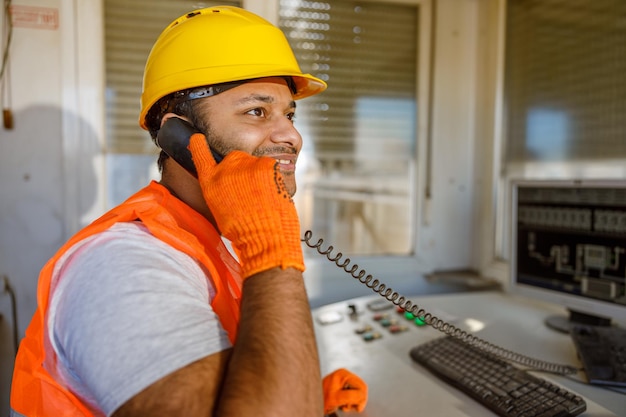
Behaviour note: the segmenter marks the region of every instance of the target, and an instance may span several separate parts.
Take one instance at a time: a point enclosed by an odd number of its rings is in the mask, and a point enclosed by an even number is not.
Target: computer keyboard
[[[604,327],[579,325],[573,327],[570,333],[580,359],[583,365],[588,380],[590,384],[621,387],[626,387],[626,330],[615,327]]]
[[[565,417],[578,415],[586,410],[586,403],[581,397],[547,381],[520,369],[509,363],[497,358],[452,337],[447,336],[416,346],[409,353],[413,360],[422,365],[439,377],[467,394],[500,416],[528,417],[532,416],[551,417]]]

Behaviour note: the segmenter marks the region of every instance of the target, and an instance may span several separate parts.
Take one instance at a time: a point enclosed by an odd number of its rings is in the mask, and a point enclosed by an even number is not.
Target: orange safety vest
[[[119,206],[113,209],[76,234],[49,260],[40,273],[37,294],[38,306],[19,348],[15,363],[11,393],[11,409],[27,417],[58,416],[93,416],[86,406],[65,387],[53,378],[57,357],[48,349],[52,357],[45,355],[46,316],[53,272],[56,263],[67,250],[79,241],[109,228],[115,223],[140,220],[155,237],[192,257],[205,267],[216,293],[211,304],[233,344],[235,340],[239,318],[239,305],[242,283],[240,266],[224,245],[218,232],[205,218],[169,193],[166,188],[154,181]]]

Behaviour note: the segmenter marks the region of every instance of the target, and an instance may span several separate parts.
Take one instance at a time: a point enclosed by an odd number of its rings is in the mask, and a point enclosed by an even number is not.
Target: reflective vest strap
[[[39,324],[43,320],[33,320],[27,331],[26,337],[22,341],[16,358],[12,384],[11,399],[11,409],[25,416],[32,416],[93,417],[92,413],[83,405],[81,401],[54,380],[40,365],[42,361],[42,350],[39,337],[32,337],[44,334]],[[41,314],[38,309],[34,316]]]
[[[48,301],[52,275],[55,263],[73,245],[88,236],[110,227],[115,221],[112,217],[109,222],[103,222],[96,226],[82,230],[68,241],[43,268],[39,275],[38,294],[38,306],[20,344],[16,358],[14,368],[10,401],[12,410],[26,416],[42,416],[93,417],[92,413],[85,407],[79,399],[55,381],[43,367],[45,359],[44,344],[44,317],[48,307]]]

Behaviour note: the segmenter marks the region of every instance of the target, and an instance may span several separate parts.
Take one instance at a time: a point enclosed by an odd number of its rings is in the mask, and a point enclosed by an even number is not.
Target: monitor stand
[[[592,315],[569,309],[569,316],[563,315],[553,315],[546,318],[544,323],[551,329],[564,333],[570,333],[571,327],[578,325],[607,326],[611,326],[611,319]]]

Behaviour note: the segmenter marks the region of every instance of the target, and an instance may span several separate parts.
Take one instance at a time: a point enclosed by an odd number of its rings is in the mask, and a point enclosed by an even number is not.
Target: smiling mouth
[[[275,158],[275,160],[279,169],[283,174],[284,175],[290,175],[294,173],[296,168],[296,164],[295,160],[289,159]]]

